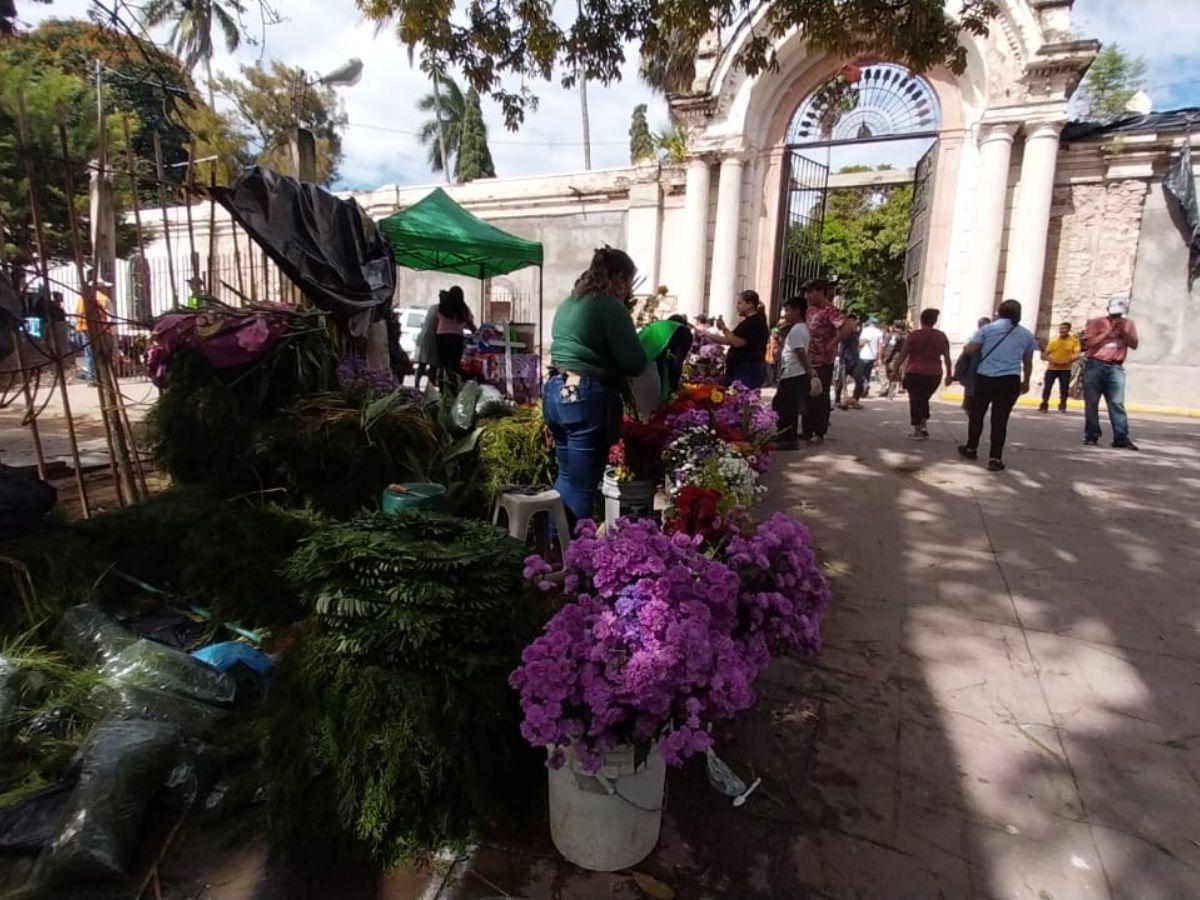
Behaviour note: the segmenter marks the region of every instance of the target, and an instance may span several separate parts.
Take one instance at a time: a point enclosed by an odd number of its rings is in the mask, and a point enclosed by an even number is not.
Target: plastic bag
[[[25,474],[11,467],[0,465],[0,538],[11,538],[32,529],[56,503],[57,493],[55,488],[33,476]]]
[[[18,803],[0,809],[0,849],[29,853],[41,851],[53,838],[63,809],[70,798],[71,786],[63,784],[55,786],[40,792]]]
[[[474,424],[476,408],[481,396],[481,387],[476,381],[468,381],[463,385],[452,406],[450,416],[452,426],[464,433],[470,431]]]
[[[211,735],[226,719],[227,713],[223,709],[173,694],[134,685],[126,685],[117,689],[110,699],[111,703],[105,719],[110,721],[147,720],[175,726],[185,738],[198,739]]]
[[[647,365],[641,374],[629,379],[630,390],[638,416],[641,420],[646,421],[660,404],[661,384],[660,374],[656,365],[652,363]]]
[[[109,614],[92,604],[81,604],[67,609],[60,622],[60,635],[64,649],[75,661],[85,664],[106,664],[137,640],[136,636],[122,626]]]
[[[139,840],[141,826],[150,803],[174,765],[178,741],[178,729],[152,721],[103,721],[93,729],[80,751],[80,777],[58,821],[54,836],[38,859],[31,880],[35,886],[77,887],[92,881],[119,878],[126,874]]]
[[[477,417],[490,414],[498,409],[507,409],[502,392],[493,385],[485,384],[480,387],[479,397],[475,406],[475,413]]]
[[[130,685],[158,690],[210,704],[221,705],[232,703],[236,692],[236,685],[232,679],[188,654],[146,639],[138,639],[104,664],[100,671],[109,683],[118,686]]]
[[[221,672],[226,672],[236,664],[242,663],[260,675],[267,675],[273,664],[272,659],[265,654],[239,641],[227,641],[206,646],[193,652],[192,656]]]

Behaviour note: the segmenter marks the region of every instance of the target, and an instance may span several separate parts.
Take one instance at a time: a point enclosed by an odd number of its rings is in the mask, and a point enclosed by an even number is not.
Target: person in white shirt
[[[780,351],[779,362],[779,382],[772,406],[778,417],[779,431],[778,450],[795,450],[799,448],[797,433],[798,420],[803,409],[807,407],[806,398],[821,395],[822,385],[808,359],[810,333],[805,321],[807,302],[803,295],[786,300],[784,307],[784,317],[788,330]],[[802,431],[812,433],[806,426]]]
[[[878,319],[873,316],[868,318],[867,323],[859,335],[859,344],[858,363],[853,373],[854,383],[854,395],[847,408],[862,409],[861,400],[866,393],[874,366],[879,357],[884,335],[878,324]]]

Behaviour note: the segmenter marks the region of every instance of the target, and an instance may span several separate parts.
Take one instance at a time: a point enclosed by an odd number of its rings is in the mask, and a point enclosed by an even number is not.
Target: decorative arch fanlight
[[[939,125],[940,113],[935,94],[927,82],[904,67],[893,63],[851,64],[846,65],[805,99],[794,115],[788,127],[786,143],[794,144],[822,141],[854,141],[901,135],[919,135],[935,132]]]

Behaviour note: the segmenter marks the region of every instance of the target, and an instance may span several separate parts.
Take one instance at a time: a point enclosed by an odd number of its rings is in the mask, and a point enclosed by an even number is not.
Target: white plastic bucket
[[[565,859],[582,868],[594,871],[615,871],[636,865],[652,852],[659,838],[665,795],[665,761],[654,747],[641,765],[635,768],[633,746],[615,748],[607,754],[603,768],[594,775],[583,771],[576,756],[568,750],[562,768],[549,770],[549,807],[551,834],[554,844]]]
[[[606,473],[601,486],[601,492],[605,500],[605,523],[612,524],[619,518],[638,519],[654,517],[654,502],[657,486],[653,481],[644,480],[625,482],[619,482],[611,473]]]

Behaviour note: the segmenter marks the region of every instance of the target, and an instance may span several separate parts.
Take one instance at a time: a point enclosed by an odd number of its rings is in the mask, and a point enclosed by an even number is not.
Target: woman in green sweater
[[[552,325],[551,374],[543,389],[543,415],[555,441],[558,469],[555,487],[561,494],[572,528],[579,519],[592,518],[597,485],[603,477],[610,448],[620,436],[622,413],[621,385],[625,378],[640,375],[648,363],[632,320],[622,300],[630,294],[637,269],[630,257],[620,250],[605,247],[596,251],[589,267],[576,281],[572,293],[556,311]]]

